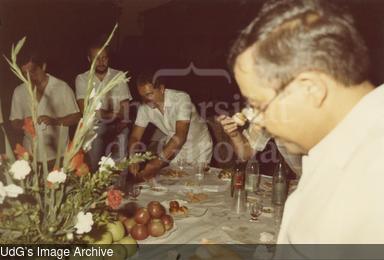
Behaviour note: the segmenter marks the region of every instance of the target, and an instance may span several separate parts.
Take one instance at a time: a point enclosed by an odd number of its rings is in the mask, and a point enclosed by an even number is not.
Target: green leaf
[[[3,126],[1,127],[4,135],[5,143],[5,151],[6,155],[10,161],[11,164],[15,162],[16,159],[15,158],[12,147],[11,146],[9,140],[5,131],[3,127]]]
[[[26,40],[26,37],[25,36],[20,40],[19,41],[14,49],[14,54],[17,55],[20,51]]]
[[[59,141],[56,155],[55,168],[60,168],[60,161],[62,154],[62,148],[64,144],[63,143],[63,138],[62,138],[64,134],[64,126],[62,125],[60,125],[59,134]]]

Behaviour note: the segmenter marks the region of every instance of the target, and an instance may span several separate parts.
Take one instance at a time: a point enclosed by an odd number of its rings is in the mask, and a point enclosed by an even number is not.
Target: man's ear
[[[45,62],[42,66],[42,69],[45,73],[46,71],[47,65]]]
[[[330,79],[321,73],[315,72],[303,72],[297,77],[296,81],[298,82],[305,92],[305,94],[310,102],[316,107],[321,107],[326,99],[328,94],[328,86],[331,84]]]

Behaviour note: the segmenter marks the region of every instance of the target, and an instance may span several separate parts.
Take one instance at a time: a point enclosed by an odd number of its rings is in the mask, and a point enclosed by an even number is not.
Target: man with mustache
[[[123,83],[116,86],[110,91],[106,95],[102,101],[102,105],[97,114],[96,131],[97,135],[96,139],[92,142],[92,146],[88,154],[90,161],[92,171],[96,171],[101,157],[106,154],[106,149],[112,147],[107,147],[106,139],[114,140],[110,136],[117,137],[118,150],[119,154],[114,154],[115,159],[123,159],[126,155],[126,151],[128,131],[129,103],[132,97],[127,84]],[[98,57],[95,64],[95,76],[92,83],[95,88],[103,88],[119,71],[109,67],[109,49],[107,46]],[[88,86],[89,70],[76,76],[76,98],[81,111],[83,112],[84,108],[84,100]],[[89,46],[88,53],[88,61],[92,63],[100,49],[104,46],[105,37],[99,37]],[[115,142],[110,145],[114,146]]]
[[[141,144],[141,139],[148,124],[152,123],[168,137],[165,144],[158,149],[158,158],[150,161],[145,166],[143,170],[139,172],[138,166],[134,165],[129,168],[131,172],[138,175],[139,178],[150,179],[156,174],[158,170],[170,163],[174,164],[177,160],[181,159],[191,163],[209,163],[212,156],[212,141],[206,124],[198,113],[188,94],[183,92],[166,88],[164,83],[159,78],[155,79],[153,73],[146,73],[139,76],[137,80],[137,88],[143,102],[138,109],[136,121],[131,133],[128,144],[128,149],[131,154],[137,150]]]

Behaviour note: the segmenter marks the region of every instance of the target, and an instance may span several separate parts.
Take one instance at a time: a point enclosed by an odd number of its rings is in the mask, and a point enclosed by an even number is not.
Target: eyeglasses
[[[257,108],[258,113],[256,113],[253,117],[253,119],[260,117],[261,114],[263,117],[261,120],[261,122],[264,120],[264,115],[265,113],[273,102],[278,99],[282,99],[283,97],[287,96],[288,93],[286,91],[289,87],[289,86],[293,81],[295,79],[293,79],[288,82],[288,83],[283,85],[283,87],[281,87],[275,90],[275,95],[267,102],[269,103],[263,104],[264,105],[260,108]],[[261,126],[262,131],[267,132],[268,132],[263,123]]]

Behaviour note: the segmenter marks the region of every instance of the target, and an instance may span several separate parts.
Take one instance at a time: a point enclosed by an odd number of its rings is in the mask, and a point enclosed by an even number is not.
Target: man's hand
[[[161,160],[157,159],[153,159],[146,164],[143,170],[139,172],[138,176],[141,177],[146,180],[153,178],[156,174],[162,167],[163,166],[163,162]]]
[[[238,126],[232,118],[228,116],[224,115],[219,115],[221,116],[217,117],[217,121],[221,124],[225,132],[229,137],[233,138],[238,136],[241,134],[239,130]]]
[[[37,122],[38,120],[38,124],[44,123],[46,125],[52,125],[50,126],[58,125],[58,120],[54,118],[48,116],[42,115],[44,116],[39,116]]]

